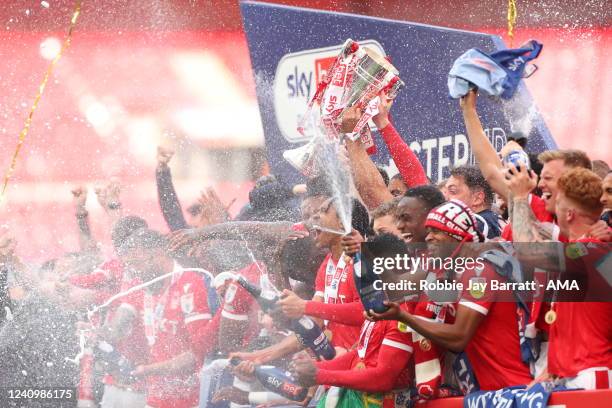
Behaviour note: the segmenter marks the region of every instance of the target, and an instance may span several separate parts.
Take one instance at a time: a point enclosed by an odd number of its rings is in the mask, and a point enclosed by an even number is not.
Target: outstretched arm
[[[172,238],[169,249],[175,250],[183,246],[195,244],[202,241],[217,239],[222,240],[245,240],[249,241],[254,240],[276,242],[287,238],[291,231],[292,223],[288,222],[266,222],[244,221],[235,221],[211,225],[197,229],[190,229],[176,233]]]
[[[242,360],[246,360],[254,362],[256,364],[263,364],[283,358],[283,357],[291,355],[300,351],[303,347],[298,340],[294,333],[281,340],[281,341],[263,349],[258,350],[251,352],[239,352],[231,353],[229,358],[236,357]]]
[[[96,244],[92,237],[89,221],[88,212],[85,207],[87,196],[87,189],[83,186],[78,186],[71,191],[74,199],[75,207],[75,216],[76,216],[79,234],[79,240],[81,251],[85,251],[95,249]]]
[[[393,196],[388,190],[381,175],[360,141],[354,141],[346,140],[346,146],[352,171],[356,189],[369,210],[373,210],[383,203],[392,200]]]
[[[157,151],[157,156],[156,181],[159,203],[164,218],[171,231],[187,228],[187,224],[183,215],[180,203],[173,185],[170,169],[167,165],[175,151],[158,146]]]
[[[304,315],[306,315],[317,318],[321,320],[328,320],[352,326],[361,326],[364,320],[363,315],[363,307],[361,302],[340,303],[334,304],[328,303],[324,303],[319,296],[315,296],[314,299],[309,301],[302,299],[290,290],[284,289],[282,299],[278,302],[284,314],[288,317],[294,319],[298,319]]]
[[[381,93],[380,98],[379,113],[372,118],[379,131],[404,182],[410,188],[429,183],[427,176],[417,156],[403,139],[391,123],[389,119],[389,111],[392,105],[393,101]]]
[[[208,226],[199,230],[205,239],[241,240],[245,239],[250,240],[254,240],[277,241],[286,238],[291,231],[292,223],[283,221],[277,222],[236,221]]]
[[[357,352],[353,350],[333,360],[314,363],[309,357],[302,355],[295,356],[290,369],[302,386],[311,386],[317,384],[336,386],[348,388],[366,392],[386,392],[392,389],[396,383],[399,376],[408,363],[413,351],[412,346],[385,336],[378,354],[376,366],[351,371],[352,362],[358,357]]]
[[[509,192],[504,179],[503,171],[503,167],[495,149],[490,142],[485,134],[476,109],[477,94],[474,89],[465,96],[461,98],[460,105],[462,110],[468,138],[473,152],[483,175],[494,191],[507,200]]]
[[[389,302],[384,303],[390,307],[387,311],[379,314],[372,311],[369,312],[368,319],[373,321],[382,320],[397,320],[404,323],[423,336],[429,339],[437,345],[454,352],[459,352],[463,350],[472,338],[484,316],[483,314],[471,308],[459,304],[457,310],[455,322],[453,324],[441,323],[425,320],[402,309],[397,303]]]
[[[190,373],[194,371],[198,364],[196,355],[190,350],[165,361],[146,365],[137,366],[133,374],[133,375],[142,377],[153,376],[166,376]]]
[[[378,356],[378,363],[376,367],[362,369],[360,370],[339,370],[321,369],[317,370],[316,378],[316,382],[320,384],[344,387],[366,392],[386,392],[391,390],[395,384],[401,372],[408,363],[412,350],[410,352],[402,350],[383,344]]]

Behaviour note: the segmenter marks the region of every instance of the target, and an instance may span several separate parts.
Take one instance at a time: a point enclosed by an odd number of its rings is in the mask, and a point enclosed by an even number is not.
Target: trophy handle
[[[286,150],[283,153],[283,158],[304,175],[307,177],[313,177],[317,175],[317,172],[315,162],[315,155],[316,145],[313,139],[311,141],[304,145],[294,149]]]

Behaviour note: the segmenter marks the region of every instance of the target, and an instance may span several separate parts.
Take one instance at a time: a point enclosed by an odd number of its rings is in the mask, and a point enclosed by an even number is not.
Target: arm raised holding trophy
[[[319,85],[298,127],[298,131],[311,139],[307,144],[296,149],[285,151],[283,157],[304,175],[308,177],[323,174],[327,177],[340,203],[348,200],[352,180],[350,169],[337,159],[342,145],[347,145],[350,160],[356,159],[362,165],[356,183],[368,207],[372,208],[389,198],[378,186],[385,186],[373,164],[355,143],[361,144],[370,153],[376,151],[368,122],[379,113],[380,95],[384,95],[386,103],[395,98],[399,91],[404,85],[396,68],[379,54],[349,39]],[[374,187],[361,176],[366,172],[369,180],[374,180]],[[343,214],[343,220],[350,220],[350,214]],[[349,224],[344,222],[347,234],[350,230]],[[348,203],[340,207],[350,208]]]

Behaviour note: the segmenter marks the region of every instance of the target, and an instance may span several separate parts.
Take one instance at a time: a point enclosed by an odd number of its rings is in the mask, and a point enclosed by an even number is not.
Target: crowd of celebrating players
[[[142,216],[124,214],[118,184],[114,180],[96,193],[108,216],[115,254],[104,260],[90,231],[83,187],[72,190],[81,249],[35,267],[20,260],[9,235],[0,237],[0,373],[22,385],[36,386],[36,376],[22,376],[20,371],[36,371],[41,347],[21,347],[33,337],[29,329],[42,301],[66,326],[50,328],[42,337],[58,332],[59,336],[31,341],[63,343],[80,356],[74,378],[80,407],[125,408],[175,408],[292,405],[402,407],[466,393],[548,382],[569,388],[606,389],[612,380],[612,303],[561,301],[550,291],[524,305],[508,300],[508,293],[464,290],[455,301],[438,301],[424,292],[386,302],[384,311],[365,310],[355,280],[355,255],[362,250],[362,242],[377,244],[391,254],[412,247],[433,256],[460,257],[479,247],[471,244],[539,243],[515,248],[516,252],[532,250],[544,275],[557,272],[588,273],[597,266],[611,268],[606,244],[612,240],[609,213],[612,208],[612,174],[605,162],[592,160],[579,150],[555,150],[529,156],[530,163],[505,160],[507,155],[529,150],[527,138],[513,133],[500,153],[496,151],[486,136],[476,109],[477,94],[474,90],[460,100],[467,134],[477,164],[453,168],[448,179],[432,185],[417,157],[390,122],[391,101],[383,97],[379,114],[372,118],[400,173],[391,178],[371,160],[361,142],[346,141],[341,159],[349,165],[353,181],[351,233],[342,235],[342,208],[326,174],[310,178],[302,185],[288,187],[271,175],[259,179],[250,194],[250,201],[233,220],[212,189],[183,212],[168,167],[173,151],[159,147],[156,176],[160,206],[170,231],[153,231]],[[488,260],[483,266],[459,271],[424,271],[427,280],[491,281],[505,279]],[[332,359],[318,358],[289,323],[305,318],[317,325],[334,351]],[[261,367],[278,367],[279,383],[307,391],[298,402],[287,392],[274,392],[257,378]],[[361,113],[349,110],[342,121],[351,130]],[[268,306],[251,290],[247,286],[274,294]],[[69,372],[71,362],[39,369]],[[574,244],[570,250],[558,251],[550,243]],[[600,289],[609,294],[609,281],[602,279]],[[65,387],[65,375],[52,384]]]

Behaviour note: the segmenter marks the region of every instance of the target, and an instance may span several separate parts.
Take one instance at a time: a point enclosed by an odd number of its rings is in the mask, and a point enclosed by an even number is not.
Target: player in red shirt
[[[545,223],[554,221],[555,216],[555,204],[557,192],[557,181],[560,176],[569,170],[578,167],[591,169],[591,163],[588,157],[584,152],[577,150],[550,150],[539,154],[538,159],[543,165],[538,185],[542,192],[542,198],[532,195],[527,199],[537,220]],[[495,192],[503,198],[506,202],[510,202],[509,195],[509,189],[505,179],[505,170],[497,152],[485,134],[476,109],[477,91],[471,91],[459,101],[462,110],[468,138],[474,154],[482,173]],[[603,229],[605,221],[592,226],[589,235],[609,242],[612,236],[608,229]],[[515,142],[510,142],[502,149],[501,154],[505,155],[514,150],[522,150],[521,146]],[[513,239],[512,228],[509,223],[502,233],[502,238],[511,241],[519,242],[521,240]]]
[[[150,351],[150,363],[137,366],[133,372],[134,376],[147,379],[147,406],[155,408],[190,408],[198,406],[199,394],[199,385],[198,372],[200,362],[192,349],[202,347],[208,323],[211,319],[207,298],[207,289],[200,274],[180,267],[165,251],[168,242],[158,233],[150,230],[140,230],[130,236],[124,250],[126,254],[126,266],[137,270],[143,282],[147,282],[167,274],[171,275],[149,286],[142,291],[142,309],[138,311],[138,301],[129,306],[120,308],[123,312],[118,324],[124,332],[129,330],[134,319],[143,319],[144,332]]]
[[[315,362],[302,354],[298,354],[293,361],[292,371],[298,381],[304,386],[312,386],[318,384],[348,388],[341,398],[347,398],[350,392],[356,393],[360,399],[369,401],[368,406],[381,406],[385,408],[394,408],[397,403],[406,396],[399,390],[408,388],[413,378],[413,366],[410,362],[413,351],[412,336],[409,328],[396,321],[381,321],[375,322],[365,321],[361,328],[357,347],[342,355],[330,361]],[[410,310],[415,306],[411,303],[405,303],[400,307]],[[329,393],[325,398],[332,398]]]
[[[124,276],[124,266],[120,256],[106,261],[89,273],[83,274],[72,275],[64,282],[62,282],[62,288],[75,306],[89,306],[92,304],[100,305],[113,295],[120,291],[125,285],[130,283],[131,277]],[[147,224],[145,220],[136,216],[127,216],[119,219],[113,227],[112,236],[113,246],[116,253],[128,237],[135,231],[139,229],[146,228]]]
[[[219,334],[219,351],[229,353],[247,347],[250,341],[259,334],[260,325],[258,319],[259,306],[253,296],[233,280],[226,289],[223,305],[221,309],[220,327]],[[259,287],[265,287],[267,278],[266,268],[264,264],[260,262],[254,262],[234,274],[244,277],[249,282]]]
[[[596,174],[586,169],[577,168],[564,173],[557,182],[556,213],[561,232],[569,238],[570,243],[563,246],[563,256],[559,256],[560,250],[549,243],[538,250],[550,253],[542,253],[538,264],[545,268],[562,271],[556,278],[561,280],[579,277],[580,282],[589,286],[579,288],[591,295],[596,292],[608,298],[612,292],[610,284],[604,277],[609,271],[610,247],[587,236],[593,224],[598,222],[601,210],[602,181]],[[592,389],[610,388],[612,376],[612,302],[587,302],[553,301],[545,316],[546,322],[550,325],[549,334],[548,371],[539,379],[547,379],[551,376],[565,378],[565,384],[569,387]],[[529,212],[524,210],[525,205],[524,196],[534,182],[524,175],[516,173],[509,178],[515,198],[515,211],[518,204],[518,216],[514,219],[518,224],[529,222]],[[534,242],[541,240],[536,231],[520,231]],[[530,248],[518,247],[522,254]]]
[[[442,388],[443,373],[446,351],[416,332],[410,330],[414,349],[413,353],[414,377],[420,400],[434,398],[446,397],[457,393],[446,387]],[[441,303],[433,301],[418,289],[412,293],[406,292],[396,294],[405,299],[412,298],[419,301],[414,302],[414,315],[426,320],[453,324],[457,309],[453,303]],[[406,251],[405,243],[399,237],[389,234],[382,234],[368,240],[369,246],[368,257],[393,257]],[[407,203],[415,204],[413,216],[419,217],[421,209],[429,207],[430,211],[435,205],[431,203],[443,203],[444,199],[441,193],[435,186],[421,186],[408,190]],[[427,278],[425,272],[410,274],[410,278],[400,272],[404,279],[409,279],[414,282]],[[342,239],[352,251],[360,251],[360,240],[354,244],[347,243],[348,239]],[[426,236],[416,228],[411,230],[417,238]],[[384,281],[392,276],[387,274],[379,277]],[[424,222],[427,212],[424,213],[421,228],[425,230]],[[401,323],[400,330],[410,329],[405,324]],[[418,249],[419,253],[425,254],[422,249]],[[399,225],[404,226],[404,219]],[[393,270],[388,272],[394,274]],[[418,190],[419,194],[415,194]]]
[[[396,214],[397,218],[397,227],[401,233],[404,240],[414,246],[418,243],[425,243],[427,232],[425,225],[428,213],[434,208],[445,202],[444,196],[437,187],[430,185],[424,185],[409,189],[399,203]],[[446,350],[433,343],[418,333],[412,331],[414,347],[415,381],[419,396],[424,399],[441,397],[446,395],[440,388],[443,379],[444,363]],[[456,312],[454,304],[445,304],[436,302],[428,298],[427,294],[422,294],[419,299],[414,311],[415,316],[433,321],[453,323]],[[423,253],[427,253],[424,248]]]
[[[440,346],[455,352],[463,352],[457,361],[459,378],[463,388],[468,392],[474,391],[478,385],[481,390],[494,390],[513,385],[528,384],[532,379],[528,366],[522,362],[517,323],[517,305],[513,302],[496,302],[497,298],[507,296],[496,291],[467,290],[471,281],[488,282],[492,279],[503,280],[489,263],[484,262],[484,268],[466,268],[459,278],[466,289],[461,293],[454,324],[428,321],[401,310],[396,303],[388,303],[390,310],[382,314],[370,313],[373,320],[386,319],[400,320],[428,339]],[[426,239],[431,257],[447,258],[461,256],[460,245],[457,249],[457,242],[483,241],[483,237],[477,230],[472,211],[460,201],[452,200],[432,210],[427,217],[426,226],[429,232]]]
[[[312,300],[308,301],[302,299],[290,291],[284,291],[284,298],[279,302],[285,315],[291,318],[299,318],[306,315],[325,320],[326,332],[331,338],[332,344],[343,352],[352,347],[358,339],[359,333],[359,328],[363,322],[361,314],[362,310],[359,295],[355,286],[353,275],[353,265],[349,257],[345,256],[341,235],[323,231],[326,229],[340,231],[342,228],[333,198],[329,198],[321,206],[320,210],[313,218],[313,223],[321,228],[313,233],[317,247],[329,248],[330,252],[319,268],[315,282],[315,294]]]
[[[120,257],[106,261],[90,273],[70,276],[66,281],[61,283],[61,288],[65,291],[65,295],[75,307],[89,307],[93,304],[100,305],[118,292],[123,291],[139,281],[124,274],[124,265]],[[135,216],[127,216],[118,219],[113,227],[112,236],[113,247],[117,253],[131,233],[139,229],[147,227],[147,222],[142,218]],[[80,376],[81,385],[78,394],[84,394],[84,397],[79,396],[79,400],[93,399],[93,392],[92,383],[93,375],[91,371],[92,363],[92,356],[88,353],[81,362],[82,366]],[[140,393],[142,389],[138,384],[133,384],[130,391],[123,393],[122,399],[138,402],[141,398]],[[105,386],[105,392],[107,401],[111,398],[116,401],[117,390]],[[108,385],[114,384],[112,376],[106,376],[104,382]],[[96,317],[92,322],[97,329],[102,322]],[[138,360],[138,352],[134,357]],[[107,403],[104,408],[111,407]],[[112,306],[116,308],[118,304]]]
[[[342,234],[322,231],[326,229],[340,231],[342,226],[332,197],[324,201],[319,210],[312,218],[313,222],[319,228],[311,233],[318,248],[329,248],[330,253],[321,265],[317,273],[316,284],[316,293],[311,301],[304,300],[291,291],[285,290],[279,304],[287,317],[298,318],[304,315],[308,315],[328,322],[323,323],[326,327],[325,331],[338,352],[344,352],[354,345],[358,339],[360,326],[363,322],[362,307],[354,283],[351,262],[347,262],[343,255]],[[236,353],[232,355],[245,360],[250,360],[260,363],[268,362],[299,351],[301,347],[295,336],[289,336],[280,343],[262,350],[249,353]],[[353,226],[364,235],[369,229],[369,221],[366,209],[354,199],[353,218]]]

